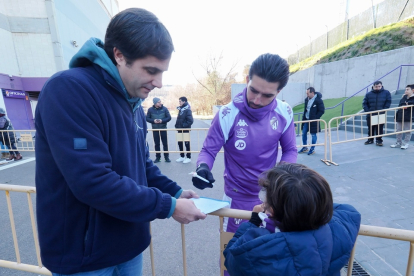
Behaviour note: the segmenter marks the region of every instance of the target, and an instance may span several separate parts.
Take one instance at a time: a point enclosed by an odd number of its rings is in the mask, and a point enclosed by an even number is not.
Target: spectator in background
[[[396,114],[395,118],[397,126],[396,130],[397,132],[405,130],[409,130],[412,129],[412,124],[414,120],[414,111],[412,107],[406,107],[403,109],[399,109]],[[414,84],[410,85],[407,85],[403,96],[399,103],[399,107],[403,106],[414,105]],[[391,148],[396,148],[407,149],[409,145],[409,141],[411,140],[411,132],[405,132],[404,142],[402,139],[403,133],[397,134],[396,137],[397,140],[395,144],[391,145]]]
[[[0,108],[0,140],[9,150],[9,156],[6,160],[6,161],[10,161],[14,160],[15,161],[20,160],[23,158],[21,154],[15,149],[17,149],[15,145],[16,140],[15,137],[14,132],[9,130],[13,130],[13,127],[11,122],[7,116],[4,108]]]
[[[303,121],[319,119],[321,118],[325,111],[324,103],[322,99],[322,95],[320,92],[316,92],[313,87],[309,87],[306,91],[307,97],[305,100],[303,117],[302,118]],[[320,127],[320,122],[316,122],[302,123],[302,140],[304,145],[308,144],[307,143],[307,136],[308,130],[311,134],[312,138],[312,145],[316,144],[317,140],[317,132],[320,132],[321,128]],[[297,153],[304,153],[309,152],[306,154],[311,155],[315,153],[315,146],[311,146],[310,150],[305,146]]]
[[[363,105],[364,112],[376,111],[390,108],[391,104],[391,95],[389,91],[384,89],[381,81],[375,81],[373,87],[373,89],[365,95],[362,105]],[[366,118],[368,130],[368,136],[383,135],[384,132],[384,124],[371,125],[371,116],[375,116],[380,114],[384,114],[386,112],[377,112],[379,113],[367,114]],[[381,136],[377,136],[376,139],[376,146],[383,146],[383,141]],[[373,144],[375,138],[369,138],[364,144],[366,145]]]
[[[172,162],[169,158],[168,147],[167,130],[157,130],[160,129],[167,129],[167,123],[171,120],[171,116],[167,108],[163,106],[162,102],[158,97],[153,98],[153,103],[154,103],[153,107],[149,108],[146,117],[146,121],[152,124],[155,151],[160,151],[160,137],[162,142],[164,154],[165,162]],[[156,154],[156,158],[153,163],[159,163],[161,159],[161,153],[157,152]]]
[[[193,118],[191,109],[188,103],[188,101],[186,97],[179,97],[179,104],[181,105],[176,108],[179,110],[177,117],[175,128],[181,129],[184,128],[190,128],[194,121]],[[177,159],[176,162],[190,163],[191,161],[190,145],[190,141],[178,141],[178,144],[180,152],[180,158]],[[189,133],[189,130],[178,130],[178,133]],[[183,148],[183,144],[185,144],[186,152],[186,156],[184,153]]]

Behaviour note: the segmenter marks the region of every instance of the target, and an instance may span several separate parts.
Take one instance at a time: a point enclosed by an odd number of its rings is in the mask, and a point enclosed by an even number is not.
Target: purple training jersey
[[[196,164],[205,163],[212,169],[216,155],[222,147],[224,148],[225,166],[224,176],[225,184],[225,194],[234,200],[243,200],[253,201],[257,199],[260,188],[258,184],[258,178],[261,173],[275,166],[278,153],[279,142],[282,149],[281,161],[295,163],[297,159],[296,141],[292,110],[287,103],[275,99],[267,106],[257,109],[253,109],[248,106],[246,95],[247,87],[243,92],[237,95],[232,102],[222,107],[213,120]]]

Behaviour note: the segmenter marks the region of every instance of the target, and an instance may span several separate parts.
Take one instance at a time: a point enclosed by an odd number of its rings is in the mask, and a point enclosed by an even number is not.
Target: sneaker
[[[373,144],[373,140],[367,140],[364,144],[366,145]]]
[[[311,155],[315,153],[315,150],[314,149],[310,149],[308,153],[307,154],[307,155]]]
[[[391,148],[401,148],[401,144],[397,143],[390,145]]]
[[[170,163],[171,161],[167,156],[165,159],[165,162]]]
[[[191,159],[189,158],[185,158],[183,162],[184,163],[190,163],[191,161]]]
[[[14,159],[15,161],[23,159],[23,158],[20,153],[18,154],[14,157]]]
[[[307,147],[303,147],[302,149],[297,152],[300,153],[304,153],[308,152],[308,148]]]
[[[409,146],[408,142],[407,144],[400,145],[402,146],[399,148],[403,149],[407,149]]]
[[[383,146],[383,143],[381,142],[376,142],[376,145],[379,146]]]
[[[183,157],[181,157],[177,159],[176,162],[182,162],[186,159]]]
[[[157,163],[161,161],[160,158],[156,158],[153,163]]]
[[[13,161],[15,159],[15,155],[10,154],[8,158],[7,157],[6,161]]]

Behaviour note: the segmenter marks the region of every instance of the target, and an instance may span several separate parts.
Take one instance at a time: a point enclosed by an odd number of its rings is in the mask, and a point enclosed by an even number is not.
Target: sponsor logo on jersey
[[[240,150],[244,150],[246,146],[246,142],[243,140],[237,140],[235,143],[235,145],[236,149]]]
[[[287,111],[290,116],[292,114],[292,110],[290,106],[287,106]]]
[[[236,225],[241,224],[239,223],[243,220],[241,219],[234,218],[234,222]]]
[[[270,121],[270,125],[271,125],[273,130],[276,130],[278,126],[278,121],[276,117],[272,117],[272,119]]]
[[[233,101],[236,103],[242,103],[243,101],[243,95],[238,95],[240,96],[235,97]]]
[[[226,115],[230,113],[231,109],[228,107],[224,107],[222,111],[223,118],[222,116],[223,119]]]
[[[247,130],[243,128],[240,128],[236,130],[236,137],[239,138],[246,138],[248,136],[248,132]]]
[[[248,126],[248,124],[244,121],[246,120],[240,119],[239,118],[239,123],[238,121],[237,126]]]

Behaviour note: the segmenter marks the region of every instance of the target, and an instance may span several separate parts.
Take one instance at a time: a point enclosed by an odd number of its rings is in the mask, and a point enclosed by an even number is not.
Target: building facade
[[[71,58],[90,37],[96,37],[103,40],[109,20],[119,11],[118,0],[1,0],[0,5],[0,57],[0,107],[4,108],[15,129],[34,129],[34,113],[40,91],[48,78],[58,71],[68,69],[68,65]],[[65,93],[65,91],[56,91],[56,93]]]

